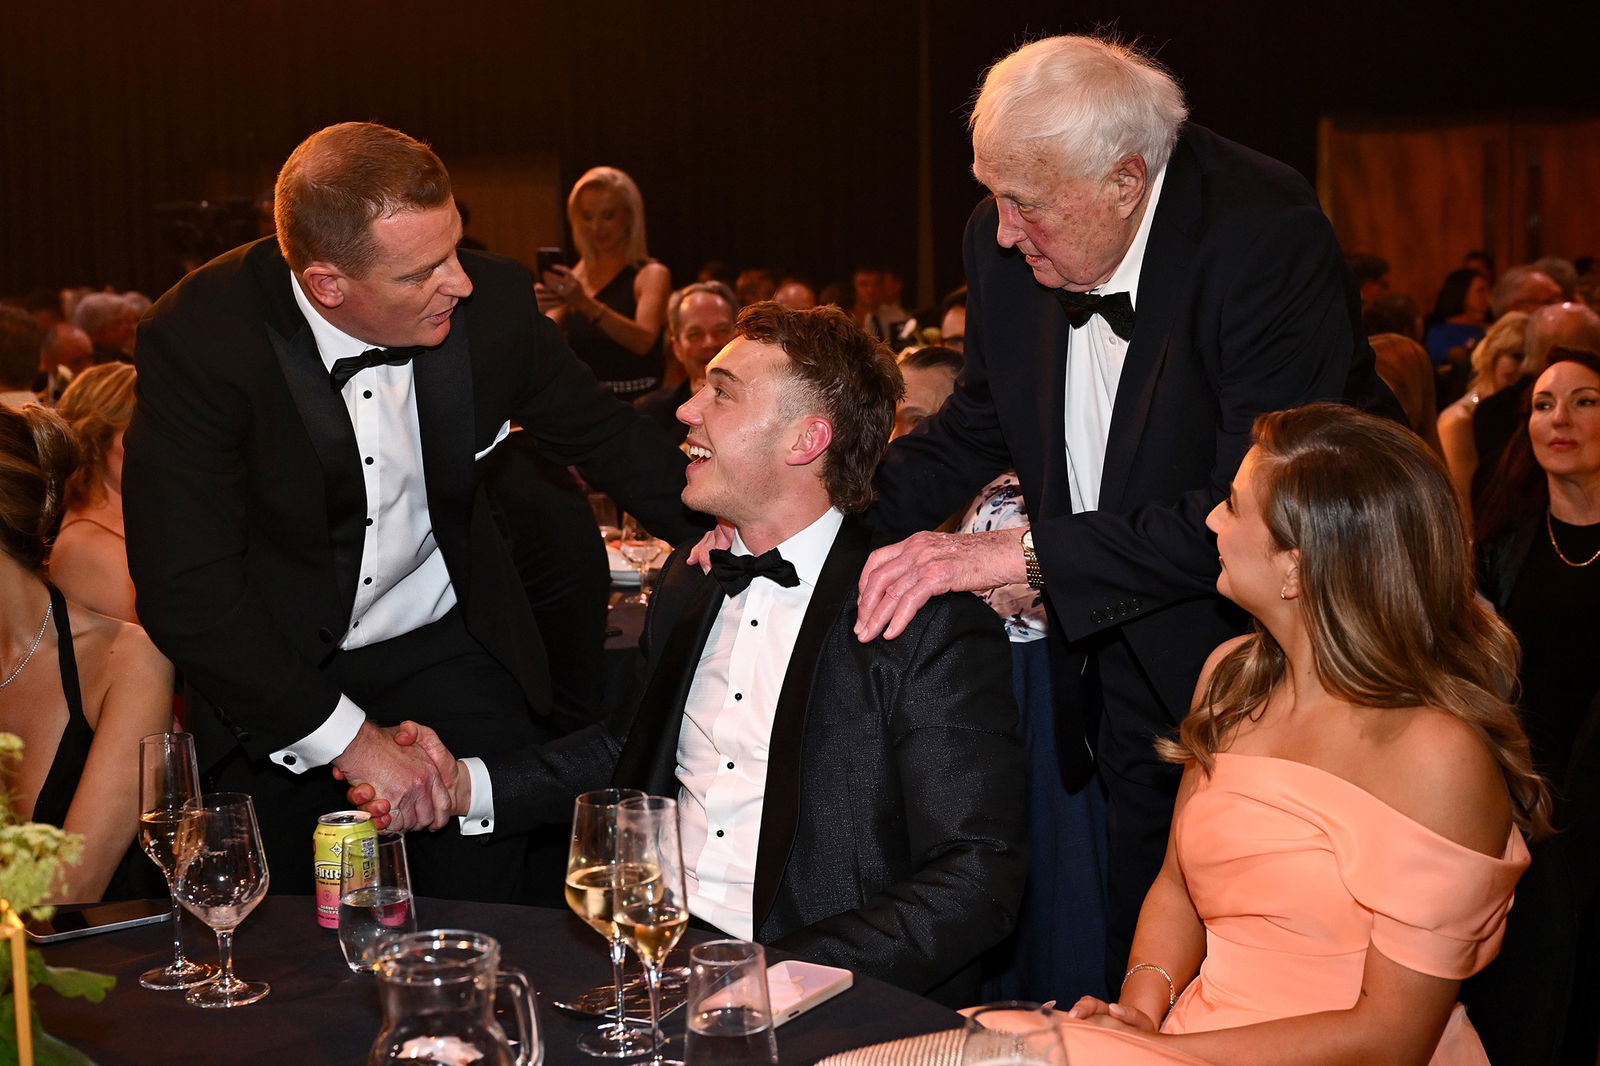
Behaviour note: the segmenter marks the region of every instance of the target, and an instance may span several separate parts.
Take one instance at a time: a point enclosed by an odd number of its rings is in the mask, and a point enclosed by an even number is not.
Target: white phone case
[[[768,968],[768,984],[774,1029],[851,987],[853,980],[852,972],[845,969],[798,961],[783,961]]]

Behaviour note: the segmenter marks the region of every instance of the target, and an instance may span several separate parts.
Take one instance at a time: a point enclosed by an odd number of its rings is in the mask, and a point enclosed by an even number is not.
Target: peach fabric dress
[[[1498,951],[1515,884],[1530,859],[1520,833],[1514,829],[1500,858],[1491,857],[1446,839],[1413,821],[1354,784],[1310,765],[1278,758],[1223,753],[1189,799],[1176,826],[1176,849],[1195,907],[1206,928],[1206,958],[1162,1027],[1165,1033],[1202,1032],[1328,1010],[1348,1009],[1356,1001],[1369,945],[1403,966],[1433,976],[1460,980],[1482,969]],[[1063,1026],[1071,1066],[1158,1066],[1200,1061],[1134,1034],[1114,1032],[1070,1019]],[[1457,1005],[1431,1062],[1433,1066],[1485,1066],[1488,1061],[1462,1007]]]

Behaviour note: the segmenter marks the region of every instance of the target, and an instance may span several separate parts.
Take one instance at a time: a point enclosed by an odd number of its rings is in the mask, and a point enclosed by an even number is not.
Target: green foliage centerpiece
[[[36,917],[48,918],[54,909],[44,905],[64,866],[77,862],[83,838],[46,824],[20,821],[9,787],[0,798],[0,1066],[93,1066],[86,1056],[44,1032],[31,1002],[31,991],[42,985],[63,996],[81,996],[93,1002],[101,1001],[116,981],[112,976],[46,965],[41,952],[27,944],[23,921]],[[23,743],[14,734],[0,733],[0,774],[8,783],[22,755]]]

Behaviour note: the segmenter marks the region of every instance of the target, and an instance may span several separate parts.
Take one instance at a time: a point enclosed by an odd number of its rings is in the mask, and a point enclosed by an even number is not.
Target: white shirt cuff
[[[459,829],[463,836],[481,835],[494,832],[494,810],[491,778],[481,759],[477,757],[462,757],[458,762],[468,773],[472,788],[472,795],[468,812],[459,818]]]
[[[309,769],[330,764],[344,752],[366,720],[364,712],[348,697],[341,694],[339,702],[330,716],[314,732],[295,743],[270,755],[271,761],[297,774],[302,773]]]

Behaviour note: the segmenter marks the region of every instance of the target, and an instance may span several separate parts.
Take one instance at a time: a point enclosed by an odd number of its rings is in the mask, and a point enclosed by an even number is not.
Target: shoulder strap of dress
[[[64,597],[54,585],[47,585],[58,642],[58,660],[63,692],[68,712],[68,718],[45,781],[38,794],[32,816],[34,820],[58,826],[63,825],[85,765],[93,739],[93,732],[84,713],[71,632],[71,624]]]
[[[70,719],[81,719],[87,724],[83,704],[69,617],[64,596],[53,584],[48,584],[58,638],[58,656],[62,685]]]

